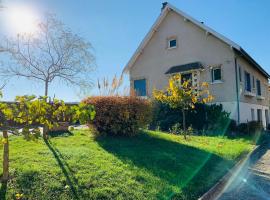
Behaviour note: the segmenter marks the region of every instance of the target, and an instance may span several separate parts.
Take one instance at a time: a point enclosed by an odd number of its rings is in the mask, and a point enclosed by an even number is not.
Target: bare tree
[[[1,45],[0,46],[4,51],[4,53],[10,56],[9,62],[1,66],[0,74],[6,76],[12,76],[22,77],[43,82],[45,89],[44,94],[48,97],[48,92],[49,84],[56,79],[63,81],[68,84],[86,87],[92,86],[91,73],[95,68],[95,59],[92,52],[92,47],[90,43],[85,41],[83,38],[74,33],[52,15],[47,15],[44,21],[38,24],[38,31],[32,34],[27,34],[19,35],[14,39],[6,39],[6,43]]]

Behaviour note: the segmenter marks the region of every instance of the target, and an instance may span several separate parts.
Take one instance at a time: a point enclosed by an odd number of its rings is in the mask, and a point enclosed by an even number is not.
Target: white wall
[[[269,107],[261,105],[255,104],[246,103],[242,102],[239,102],[240,118],[240,123],[245,123],[249,121],[252,121],[251,110],[253,107],[254,111],[255,122],[258,118],[257,113],[257,109],[261,109],[262,111],[262,122],[264,127],[266,127],[266,123],[265,110],[268,110],[269,113]],[[216,104],[222,104],[224,110],[230,113],[230,118],[236,120],[237,122],[237,103],[236,101],[234,102],[216,102]]]

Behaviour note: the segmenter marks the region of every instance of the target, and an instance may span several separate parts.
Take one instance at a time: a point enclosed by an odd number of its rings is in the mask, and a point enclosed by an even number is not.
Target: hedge
[[[152,109],[151,102],[147,100],[134,97],[107,96],[99,96],[95,97],[90,97],[82,101],[85,103],[90,104],[94,106],[96,111],[96,116],[92,123],[99,133],[103,134],[116,135],[134,136],[138,133],[140,128],[144,128],[151,122],[152,114]]]

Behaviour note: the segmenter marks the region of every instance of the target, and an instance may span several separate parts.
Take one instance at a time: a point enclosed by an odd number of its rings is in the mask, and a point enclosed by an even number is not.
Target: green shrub
[[[249,134],[253,134],[258,133],[263,131],[263,127],[262,122],[254,121],[250,121],[252,122],[248,122],[248,126]]]
[[[246,123],[240,123],[237,127],[237,131],[238,133],[247,134],[248,132],[248,124]]]
[[[237,127],[237,132],[241,134],[249,134],[253,135],[259,133],[261,133],[263,130],[263,126],[261,122],[255,121],[251,121],[247,123],[240,123]]]
[[[222,105],[218,105],[212,104],[213,105],[200,104],[196,104],[194,109],[191,109],[186,112],[186,122],[187,126],[192,126],[195,130],[215,134],[225,134],[229,130],[231,121],[229,117],[229,113],[223,110]],[[167,131],[172,130],[174,125],[178,123],[182,124],[182,119],[181,110],[177,109],[173,109],[166,105],[158,102],[154,102],[154,113],[153,120],[150,127],[151,129],[155,129],[158,127],[163,131]]]
[[[144,128],[151,122],[152,114],[152,107],[150,101],[134,97],[107,96],[100,96],[96,97],[92,97],[88,98],[83,101],[84,103],[93,105],[95,107],[96,113],[95,119],[93,120],[93,124],[97,131],[102,134],[119,135],[133,136],[137,134],[140,128]]]

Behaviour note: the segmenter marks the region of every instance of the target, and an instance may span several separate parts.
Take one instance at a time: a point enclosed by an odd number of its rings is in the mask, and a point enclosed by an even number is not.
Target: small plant
[[[170,133],[179,135],[183,133],[181,132],[183,132],[181,128],[181,124],[179,123],[177,123],[173,125],[170,130]]]

